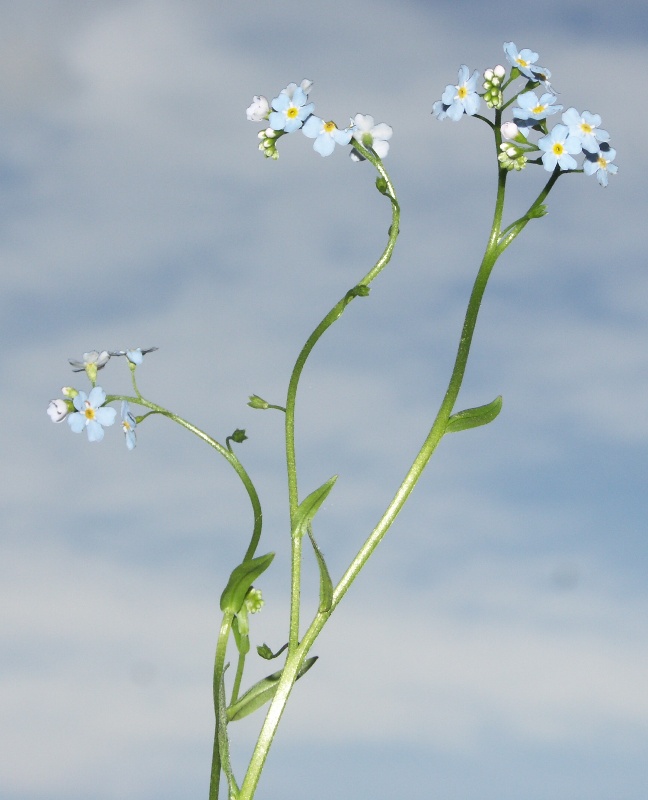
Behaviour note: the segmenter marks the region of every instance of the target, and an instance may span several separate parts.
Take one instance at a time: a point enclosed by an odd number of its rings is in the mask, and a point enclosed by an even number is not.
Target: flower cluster
[[[609,144],[609,134],[600,127],[601,119],[599,115],[569,107],[562,115],[562,124],[556,124],[550,132],[547,125],[547,118],[563,111],[549,81],[551,74],[547,68],[537,65],[538,54],[528,49],[519,50],[512,41],[504,44],[504,53],[510,65],[510,73],[507,78],[505,69],[501,64],[484,72],[483,94],[478,93],[479,72],[475,71],[471,75],[467,65],[460,66],[457,85],[447,85],[440,100],[434,103],[432,112],[440,121],[447,117],[458,122],[464,115],[473,116],[479,111],[481,98],[496,111],[496,125],[484,120],[501,135],[498,158],[501,168],[519,171],[529,163],[542,165],[547,172],[581,171],[588,175],[595,175],[600,185],[608,186],[608,175],[617,173],[617,167],[613,162],[617,153]],[[504,91],[519,77],[526,79],[524,84],[508,102],[504,102]],[[515,103],[511,120],[502,124],[501,112]],[[532,131],[542,134],[535,144],[528,137]],[[576,157],[583,155],[582,165],[580,169]],[[540,154],[538,158],[529,161],[530,154]],[[541,95],[535,91],[540,85],[544,90]]]
[[[353,139],[365,148],[371,148],[380,159],[387,155],[392,128],[384,123],[376,125],[372,116],[358,114],[351,120],[348,127],[341,129],[332,121],[326,121],[313,113],[315,105],[307,99],[313,81],[303,80],[300,85],[291,82],[270,103],[265,96],[254,96],[252,104],[246,110],[247,120],[255,122],[268,122],[268,126],[258,134],[260,141],[259,148],[265,156],[276,160],[279,156],[276,145],[281,136],[301,130],[305,136],[314,140],[313,149],[324,157],[331,155],[337,145],[349,145]],[[365,160],[355,146],[350,153],[353,160],[358,161]]]
[[[112,356],[126,356],[132,373],[142,363],[144,355],[158,349],[154,347],[146,349],[139,348],[120,351],[91,351],[83,354],[83,360],[68,360],[74,372],[86,372],[92,386],[89,393],[70,387],[62,387],[63,398],[51,400],[46,413],[55,424],[67,419],[70,429],[77,434],[86,431],[89,442],[101,441],[104,437],[104,428],[113,426],[116,416],[116,410],[107,404],[107,394],[101,387],[96,385],[97,372],[105,367]],[[132,413],[127,399],[121,401],[121,426],[124,433],[127,448],[132,451],[136,445],[136,428],[139,420]]]

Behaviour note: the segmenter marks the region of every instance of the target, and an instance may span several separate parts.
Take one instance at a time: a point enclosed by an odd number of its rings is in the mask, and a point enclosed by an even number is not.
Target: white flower
[[[70,412],[70,408],[67,402],[62,399],[51,400],[47,409],[47,413],[54,423],[60,423],[67,417]]]
[[[88,370],[96,372],[104,367],[110,358],[110,353],[104,350],[100,352],[96,351],[91,351],[83,354],[83,360],[80,361],[69,359],[69,362],[75,372],[88,371]]]
[[[374,124],[374,118],[370,115],[357,114],[352,121],[354,127],[353,138],[361,144],[366,147],[372,148],[379,158],[384,159],[388,153],[389,147],[389,140],[393,133],[393,129],[388,125],[384,123]],[[351,150],[350,157],[355,161],[361,161],[365,159],[355,148]]]
[[[260,122],[267,119],[270,111],[270,106],[266,96],[254,96],[252,104],[246,110],[247,121]]]

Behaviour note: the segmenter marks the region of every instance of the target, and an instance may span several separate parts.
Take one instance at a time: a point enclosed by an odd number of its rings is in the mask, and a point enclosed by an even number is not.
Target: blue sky
[[[618,154],[619,173],[605,190],[584,175],[561,179],[549,199],[549,215],[530,226],[499,262],[488,289],[460,402],[464,408],[504,395],[504,411],[491,426],[445,439],[409,504],[316,645],[319,662],[295,691],[257,797],[320,800],[336,795],[389,800],[398,794],[459,800],[643,800],[648,776],[648,605],[645,489],[648,379],[645,248],[646,113],[635,92],[648,45],[644,4],[548,3],[527,13],[519,3],[273,3],[271,7],[171,0],[0,4],[0,149],[2,356],[3,423],[0,561],[0,795],[7,800],[146,800],[206,796],[211,744],[211,672],[221,588],[245,548],[249,522],[245,498],[227,467],[190,436],[157,418],[140,427],[137,450],[128,453],[116,428],[97,446],[48,421],[44,407],[73,377],[66,362],[88,350],[158,345],[139,372],[142,392],[222,439],[239,426],[249,434],[239,454],[258,485],[265,511],[264,549],[278,553],[262,585],[267,604],[253,627],[253,642],[280,646],[286,635],[287,536],[281,417],[246,408],[251,392],[281,404],[297,351],[320,318],[373,264],[384,243],[390,213],[367,164],[353,164],[343,151],[322,160],[302,136],[283,139],[278,163],[263,160],[245,110],[254,94],[273,96],[290,81],[312,80],[316,112],[341,124],[360,112],[395,128],[387,164],[403,207],[402,234],[391,266],[376,282],[368,300],[355,302],[323,340],[304,373],[298,417],[300,485],[306,493],[337,473],[339,481],[318,519],[318,539],[337,577],[381,514],[423,439],[446,388],[468,293],[489,230],[495,177],[488,130],[475,120],[437,122],[429,112],[462,63],[481,70],[503,61],[503,41],[538,50],[565,105],[600,113]],[[543,182],[539,169],[510,180],[509,220],[524,210]],[[126,364],[114,359],[101,375],[107,392],[128,390]],[[235,763],[240,770],[257,724],[255,716],[236,728]],[[308,563],[306,595],[317,603],[316,567]]]

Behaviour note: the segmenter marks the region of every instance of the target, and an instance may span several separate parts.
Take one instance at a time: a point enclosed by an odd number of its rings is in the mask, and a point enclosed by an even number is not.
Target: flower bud
[[[258,613],[264,605],[264,601],[260,590],[251,587],[246,595],[244,604],[248,612],[252,614]]]
[[[54,424],[55,423],[60,423],[66,418],[72,409],[70,404],[66,400],[60,399],[51,400],[47,409],[47,413]]]
[[[511,140],[515,139],[519,132],[518,126],[514,122],[510,121],[502,124],[501,128],[501,132],[504,138]]]
[[[260,122],[268,118],[270,110],[270,106],[266,97],[262,96],[254,96],[252,104],[246,109],[246,116],[249,121]]]
[[[506,139],[517,142],[521,144],[528,144],[527,138],[520,132],[518,127],[513,121],[509,122],[503,123],[500,129],[503,136]]]
[[[249,406],[255,409],[265,410],[269,408],[269,403],[257,395],[253,395],[249,397],[248,407]]]

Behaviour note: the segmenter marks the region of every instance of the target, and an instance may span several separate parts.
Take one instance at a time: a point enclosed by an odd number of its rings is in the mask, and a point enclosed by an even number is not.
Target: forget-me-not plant
[[[92,351],[69,363],[75,374],[86,373],[90,392],[67,385],[48,406],[47,414],[55,424],[67,419],[72,432],[86,431],[89,441],[101,441],[117,415],[111,404],[120,403],[121,426],[129,452],[135,450],[137,433],[154,414],[182,426],[226,461],[240,480],[249,504],[249,540],[227,576],[220,598],[221,619],[215,649],[211,698],[214,721],[209,800],[216,800],[224,787],[230,800],[253,800],[282,715],[297,680],[303,679],[318,659],[311,653],[321,632],[396,519],[444,436],[492,423],[503,409],[501,395],[467,408],[459,400],[482,299],[495,264],[526,227],[547,213],[546,199],[563,174],[595,175],[599,185],[607,186],[609,176],[617,173],[616,154],[598,115],[569,108],[551,130],[549,120],[562,109],[549,86],[550,71],[536,65],[539,54],[506,41],[503,49],[510,68],[497,64],[481,73],[460,65],[457,84],[446,86],[431,112],[439,121],[470,118],[484,124],[493,143],[490,156],[496,177],[492,223],[469,298],[453,366],[441,404],[421,433],[418,453],[403,469],[405,476],[377,515],[378,521],[370,531],[341,531],[356,548],[348,563],[333,573],[319,544],[318,512],[333,490],[338,476],[320,476],[320,486],[298,487],[296,419],[300,381],[312,353],[327,332],[351,305],[368,297],[373,284],[392,259],[400,232],[401,208],[393,181],[383,163],[392,143],[392,127],[368,114],[355,114],[344,130],[314,113],[315,103],[309,100],[312,80],[290,83],[269,102],[265,95],[255,95],[245,112],[248,120],[261,124],[259,148],[270,161],[278,160],[281,138],[301,131],[321,156],[328,157],[339,147],[350,147],[351,158],[374,176],[375,187],[388,203],[385,240],[380,257],[341,287],[339,299],[317,324],[297,355],[284,396],[272,401],[251,393],[248,404],[251,409],[280,415],[285,433],[282,451],[286,477],[287,525],[281,540],[290,568],[286,640],[252,647],[252,618],[265,604],[257,584],[273,563],[274,552],[258,554],[263,528],[262,502],[254,482],[238,455],[248,436],[242,427],[219,439],[141,394],[136,375],[145,367],[144,356],[158,348]],[[236,722],[258,712],[265,713],[246,769],[232,764],[229,738]],[[530,204],[514,211],[512,223],[503,224],[507,184],[534,169],[544,183]],[[131,390],[108,394],[96,384],[97,372],[107,366],[111,357],[124,357],[130,373]],[[275,662],[260,681],[248,678],[250,658]],[[318,571],[314,586],[302,567],[306,548],[311,550]],[[546,90],[540,97],[536,91],[541,85]],[[483,98],[487,117],[480,113]]]

